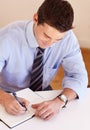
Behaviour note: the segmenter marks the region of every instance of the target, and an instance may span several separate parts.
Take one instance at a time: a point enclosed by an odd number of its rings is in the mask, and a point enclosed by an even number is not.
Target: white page
[[[3,106],[0,105],[0,119],[5,123],[11,128],[29,119],[33,116],[35,112],[33,108],[29,107],[29,111],[28,109],[25,114],[16,116],[11,115],[6,112]],[[31,105],[33,103],[38,103],[43,101],[43,98],[42,98],[38,95],[33,92],[33,91],[28,88],[17,92],[17,96],[24,98],[30,101]]]
[[[56,97],[60,94],[62,90],[50,90],[46,91],[40,91],[34,92],[37,94],[43,98],[44,98],[45,101],[48,100],[54,99]]]

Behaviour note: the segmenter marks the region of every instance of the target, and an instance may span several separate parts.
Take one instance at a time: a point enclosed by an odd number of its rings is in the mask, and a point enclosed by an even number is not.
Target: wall
[[[74,23],[75,27],[75,30],[74,30],[79,40],[81,46],[83,47],[90,48],[90,0],[69,0],[71,3],[74,9],[75,15],[75,23],[74,21],[75,25]]]
[[[32,19],[33,17],[33,15],[37,10],[40,5],[44,0],[0,0],[0,27],[1,27],[7,24],[8,23],[9,23],[16,20],[21,20]],[[69,0],[71,3],[74,9],[75,15],[75,19],[74,24],[75,28],[74,31],[77,36],[79,40],[81,48],[82,47],[89,47],[90,49],[90,12],[89,14],[90,10],[90,0]]]
[[[0,27],[4,26],[5,25],[10,22],[14,21],[15,20],[21,20],[32,19],[33,17],[33,15],[37,10],[39,6],[43,1],[44,0],[0,0]]]

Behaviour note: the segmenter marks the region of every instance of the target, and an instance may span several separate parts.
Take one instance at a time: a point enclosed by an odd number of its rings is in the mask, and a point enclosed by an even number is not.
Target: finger
[[[49,120],[53,118],[54,116],[54,114],[52,113],[50,114],[44,118],[42,119],[46,120]]]
[[[47,102],[41,102],[43,103],[33,104],[32,103],[32,108],[40,110],[43,108],[47,105]]]
[[[11,113],[9,114],[16,115],[20,115],[25,113],[25,111],[19,111],[11,110]]]
[[[35,109],[37,109],[39,106],[39,104],[32,104],[31,107]]]
[[[47,107],[38,107],[35,114],[37,115],[35,116],[42,116],[43,114],[47,112]]]
[[[10,109],[11,113],[15,115],[20,114],[26,113],[25,112],[25,108],[21,106],[17,101],[15,104],[10,107]]]
[[[44,118],[43,116],[42,119],[46,120],[50,120],[51,119],[56,115],[57,115],[58,112],[54,112],[50,113],[46,113]]]
[[[39,117],[42,117],[40,118],[44,119],[50,115],[51,113],[51,111],[49,110],[45,111],[47,110],[43,110],[41,111],[38,113],[37,113]]]
[[[18,113],[18,111],[15,107],[11,106],[9,108],[5,108],[6,112],[12,115],[17,115]]]
[[[20,99],[20,100],[22,103],[23,104],[27,107],[30,103],[28,100],[21,98]]]
[[[52,118],[52,117],[56,114],[52,112],[52,114],[50,111],[46,111],[46,112],[40,115],[38,115],[39,117],[45,120],[48,120]]]

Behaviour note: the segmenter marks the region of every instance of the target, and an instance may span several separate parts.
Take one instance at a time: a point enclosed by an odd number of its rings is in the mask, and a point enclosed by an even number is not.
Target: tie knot
[[[44,51],[45,49],[38,47],[38,51],[40,51],[40,53],[44,53]]]

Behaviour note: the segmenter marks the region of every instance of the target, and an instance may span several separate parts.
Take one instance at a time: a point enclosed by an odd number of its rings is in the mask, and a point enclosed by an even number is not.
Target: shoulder
[[[69,30],[68,32],[67,30],[66,37],[65,35],[64,40],[66,40],[72,42],[72,41],[75,42],[73,41],[77,42],[78,40],[73,30]]]
[[[13,42],[19,40],[21,39],[19,38],[22,38],[24,36],[25,32],[25,28],[26,24],[30,21],[27,20],[25,21],[16,21],[9,24],[5,26],[0,29],[0,44],[9,42]]]
[[[70,54],[73,54],[75,51],[75,53],[79,51],[80,50],[80,46],[78,40],[76,36],[72,30],[71,30],[69,31],[68,31],[63,39],[57,42],[57,44],[54,44],[52,48],[52,49],[57,50],[55,51],[59,53],[57,54],[63,55],[61,56],[65,57]]]
[[[74,32],[72,31],[74,30],[69,30],[66,34],[66,36],[62,39],[61,43],[62,41],[62,47],[66,49],[64,50],[71,51],[73,50],[73,51],[78,48],[79,48],[80,44],[79,46],[79,42]]]
[[[1,28],[0,29],[0,36],[2,36],[8,34],[12,35],[12,34],[16,33],[20,33],[20,31],[24,31],[25,29],[26,24],[30,21],[25,20],[27,21],[15,21],[11,23],[10,23],[5,26]]]

